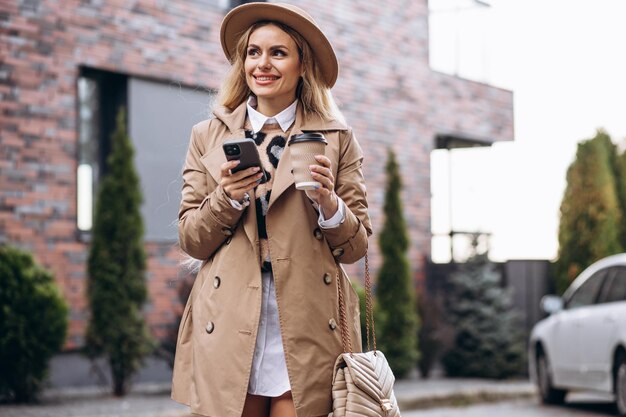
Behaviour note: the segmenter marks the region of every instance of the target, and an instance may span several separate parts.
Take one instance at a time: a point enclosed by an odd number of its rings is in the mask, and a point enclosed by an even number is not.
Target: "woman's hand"
[[[231,173],[231,170],[237,166],[241,161],[236,160],[232,161],[228,161],[220,166],[221,172],[221,177],[220,184],[229,198],[240,202],[244,197],[244,195],[258,185],[259,181],[263,175],[259,167],[252,167],[235,173]]]
[[[320,165],[309,165],[314,180],[320,183],[321,187],[315,190],[306,190],[306,194],[313,200],[318,203],[325,219],[331,218],[338,211],[338,197],[334,190],[334,178],[331,168],[331,163],[330,159],[323,155],[316,155],[315,158]]]

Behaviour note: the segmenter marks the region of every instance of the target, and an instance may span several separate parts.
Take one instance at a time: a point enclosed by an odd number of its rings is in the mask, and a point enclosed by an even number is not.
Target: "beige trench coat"
[[[199,123],[193,129],[183,173],[182,200],[179,215],[179,236],[181,249],[191,256],[204,261],[195,281],[180,323],[173,375],[172,398],[191,407],[191,412],[212,417],[241,417],[247,390],[260,316],[262,292],[256,217],[254,203],[242,211],[233,208],[220,185],[220,165],[226,161],[221,145],[226,140],[244,137],[245,103],[231,112],[221,109],[214,110],[215,118]],[[276,171],[266,222],[285,356],[297,417],[326,416],[332,410],[331,387],[333,365],[342,348],[338,311],[337,262],[354,263],[366,254],[371,227],[367,211],[366,191],[361,168],[363,154],[350,129],[338,121],[324,122],[316,117],[305,118],[299,105],[291,134],[307,131],[323,132],[328,141],[326,154],[332,162],[336,192],[347,205],[345,220],[338,228],[319,229],[317,211],[303,191],[296,190],[291,172],[289,146],[285,148]],[[346,295],[351,337],[355,352],[361,350],[358,298],[342,269],[339,281]]]

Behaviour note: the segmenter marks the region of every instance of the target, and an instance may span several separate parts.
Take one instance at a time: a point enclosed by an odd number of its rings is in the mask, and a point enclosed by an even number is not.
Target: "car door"
[[[612,390],[612,367],[614,349],[617,343],[619,318],[624,316],[624,310],[626,306],[626,267],[618,266],[610,269],[601,288],[599,296],[595,305],[589,307],[586,315],[582,319],[580,350],[581,354],[581,372],[585,387],[594,390],[608,391]]]
[[[584,320],[589,314],[589,310],[595,303],[600,289],[607,273],[607,269],[601,269],[585,280],[565,302],[564,310],[560,312],[556,318],[552,340],[554,348],[550,353],[553,366],[555,385],[560,386],[580,388],[584,388],[583,368],[580,364],[581,354],[580,344],[582,339],[581,330]]]

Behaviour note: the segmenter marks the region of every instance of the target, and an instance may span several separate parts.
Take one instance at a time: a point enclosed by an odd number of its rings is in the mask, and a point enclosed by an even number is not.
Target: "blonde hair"
[[[294,41],[298,47],[300,62],[303,67],[303,74],[298,84],[296,96],[301,102],[305,115],[316,114],[325,120],[334,120],[345,121],[335,102],[330,89],[324,85],[319,67],[315,61],[313,51],[307,42],[298,32],[279,22],[269,21],[262,21],[254,24],[241,35],[236,44],[236,52],[230,69],[223,82],[218,95],[217,102],[232,111],[247,99],[252,93],[246,82],[244,65],[250,35],[260,27],[268,25],[275,25],[289,35]]]

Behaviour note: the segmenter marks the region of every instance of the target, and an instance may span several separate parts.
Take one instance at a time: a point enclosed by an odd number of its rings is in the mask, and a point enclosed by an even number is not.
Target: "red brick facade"
[[[51,269],[71,306],[69,336],[65,348],[80,347],[87,317],[85,300],[87,244],[79,240],[76,225],[77,109],[77,81],[80,65],[186,85],[217,88],[227,65],[219,46],[218,33],[226,1],[192,0],[137,0],[132,2],[119,0],[0,0],[0,243],[12,243],[33,251],[37,259]],[[396,150],[403,174],[405,210],[411,237],[410,261],[417,280],[423,273],[423,265],[430,252],[430,154],[439,133],[490,141],[513,140],[513,98],[511,92],[432,71],[428,64],[428,8],[426,0],[393,0],[377,2],[347,0],[323,1],[292,1],[312,14],[334,44],[341,66],[335,96],[367,154],[364,165],[375,233],[382,227],[385,150],[388,145]],[[145,311],[156,336],[162,338],[180,310],[175,286],[182,273],[177,264],[180,256],[175,243],[146,243],[149,259],[147,276],[151,300]],[[379,263],[376,235],[371,250],[373,272]],[[348,269],[357,274],[359,265]]]

